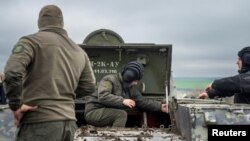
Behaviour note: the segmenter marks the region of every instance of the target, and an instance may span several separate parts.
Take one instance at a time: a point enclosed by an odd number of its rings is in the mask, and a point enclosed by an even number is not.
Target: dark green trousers
[[[71,120],[69,121],[57,121],[38,123],[26,124],[22,124],[17,135],[16,141],[73,141],[74,139],[74,135],[77,128],[76,122]]]
[[[110,108],[101,108],[88,112],[85,116],[85,120],[86,120],[88,124],[99,127],[111,126],[112,127],[125,127],[127,119],[127,112],[123,110]]]

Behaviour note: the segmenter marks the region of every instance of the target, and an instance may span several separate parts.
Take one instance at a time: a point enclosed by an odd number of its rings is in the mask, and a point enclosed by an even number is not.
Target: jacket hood
[[[241,59],[242,63],[242,68],[239,70],[237,71],[240,73],[244,73],[250,70],[250,46],[246,46],[248,47],[245,47],[241,50],[238,52],[238,57]]]
[[[48,6],[44,6],[41,10],[39,14],[38,23],[38,25],[39,29],[45,27],[56,27],[63,28],[64,25],[62,12],[59,7],[58,7],[54,5],[46,5]]]

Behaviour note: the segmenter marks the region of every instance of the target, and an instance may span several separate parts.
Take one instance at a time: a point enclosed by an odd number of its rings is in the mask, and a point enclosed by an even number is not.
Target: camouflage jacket
[[[130,89],[126,92],[123,88],[122,82],[123,84],[122,78],[120,74],[112,74],[104,77],[100,82],[97,88],[97,89],[88,99],[85,106],[85,114],[92,110],[105,107],[123,109],[127,109],[129,108],[123,105],[123,100],[126,99],[133,99],[136,103],[136,108],[148,111],[161,111],[161,102],[155,101],[148,99],[143,98],[140,92],[135,88],[134,87]]]

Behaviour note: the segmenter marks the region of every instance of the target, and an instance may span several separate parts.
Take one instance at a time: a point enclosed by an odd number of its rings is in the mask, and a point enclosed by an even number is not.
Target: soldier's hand
[[[130,108],[136,107],[135,106],[136,104],[134,100],[130,99],[124,99],[123,102],[124,105]]]
[[[206,88],[205,90],[206,92],[210,90],[212,87],[212,83],[210,83]]]
[[[15,120],[15,124],[18,128],[20,123],[20,122],[22,119],[24,114],[29,111],[37,109],[37,106],[31,106],[24,104],[18,109],[19,110],[13,111],[13,112]]]
[[[209,97],[207,93],[208,92],[203,92],[199,94],[198,97],[200,99],[207,99]]]
[[[162,104],[161,107],[161,111],[167,113],[168,112],[167,107],[167,105],[166,104]]]

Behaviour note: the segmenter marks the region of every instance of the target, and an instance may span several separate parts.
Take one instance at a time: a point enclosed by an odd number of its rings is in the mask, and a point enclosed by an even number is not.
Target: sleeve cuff
[[[9,105],[10,109],[13,111],[19,110],[18,109],[22,106],[19,105]]]
[[[209,98],[220,97],[220,92],[214,89],[210,89],[207,93],[209,97]]]

